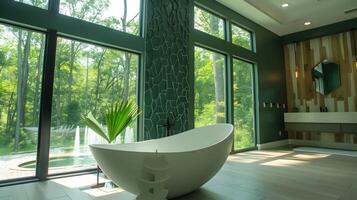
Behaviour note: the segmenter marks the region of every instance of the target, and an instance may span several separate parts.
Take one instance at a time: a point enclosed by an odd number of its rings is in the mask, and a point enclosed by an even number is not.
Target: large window
[[[204,47],[195,47],[194,76],[194,88],[195,92],[194,109],[194,123],[195,127],[230,121],[234,124],[234,144],[233,151],[239,150],[255,146],[255,120],[254,115],[255,111],[254,102],[254,72],[253,74],[254,65],[248,62],[232,58],[235,56],[247,55],[246,49],[250,51],[251,55],[255,54],[253,32],[242,26],[238,25],[229,19],[236,20],[236,17],[229,14],[225,17],[218,17],[226,15],[225,13],[215,14],[207,10],[211,9],[214,10],[210,5],[194,6],[194,28],[201,31],[194,35],[196,45]],[[203,40],[208,34],[221,39],[214,42],[207,42]],[[205,48],[209,48],[216,49],[220,52],[225,52],[226,56],[206,49]],[[226,102],[233,107],[226,108]],[[226,88],[225,83],[227,84],[228,94],[225,94]],[[225,81],[227,71],[227,77],[233,77]],[[229,24],[230,30],[227,29],[226,24]],[[227,116],[226,110],[230,111]],[[205,4],[203,1],[199,3]],[[227,57],[229,62],[226,62]]]
[[[35,170],[29,171],[22,169],[22,165],[30,160],[36,163],[36,156],[38,136],[38,132],[41,89],[42,71],[44,51],[45,35],[40,33],[12,27],[10,26],[0,25],[0,180],[19,178],[31,176],[35,176]]]
[[[131,99],[136,100],[137,89],[138,55],[122,51],[102,47],[59,37],[57,47],[56,66],[54,83],[52,113],[52,120],[50,154],[50,163],[49,174],[83,169],[95,166],[95,162],[88,148],[89,144],[105,142],[98,135],[84,125],[81,116],[89,112],[104,125],[105,123],[105,110],[107,105],[120,99]],[[128,142],[134,142],[136,135],[136,123],[128,127],[125,132],[115,141],[121,143]]]
[[[252,34],[251,32],[244,29],[240,27],[233,24],[232,25],[232,43],[247,49],[249,50],[253,50],[252,39]]]
[[[111,28],[125,32],[136,35],[140,35],[140,22],[141,0],[61,0],[60,7],[60,13],[66,15],[87,21],[105,26]]]
[[[237,59],[233,59],[233,100],[234,122],[234,138],[235,136],[234,145],[234,149],[239,149],[251,147],[255,145],[254,114],[254,99],[253,64]]]
[[[27,4],[41,8],[47,9],[48,7],[48,1],[50,0],[14,0],[16,1]]]
[[[224,20],[220,18],[215,15],[195,6],[194,11],[194,28],[214,36],[223,39],[225,39],[224,22]]]
[[[105,113],[108,105],[123,99],[133,100],[141,106],[138,97],[141,81],[139,75],[140,58],[145,48],[143,39],[139,37],[141,33],[141,12],[143,0],[0,0],[2,8],[11,9],[14,15],[4,12],[0,13],[0,20],[12,25],[0,25],[0,184],[12,180],[37,178],[44,180],[50,175],[57,175],[63,173],[93,169],[96,165],[87,145],[105,142],[82,122],[82,116],[91,112],[100,123],[105,126]],[[142,122],[139,118],[136,123],[131,124],[117,139],[115,143],[128,143],[137,141],[137,130]],[[67,26],[58,26],[68,22],[69,18],[76,21],[76,28],[81,31],[72,35],[73,31]],[[49,23],[45,20],[27,20],[40,18],[47,19],[50,15],[56,23]],[[96,32],[99,27],[101,34],[89,36],[88,32]],[[21,15],[15,13],[27,13],[27,16]],[[50,163],[47,169],[48,158]]]
[[[195,127],[198,127],[218,123],[225,123],[225,110],[226,112],[225,103],[225,61],[226,57],[224,55],[199,47],[195,47],[195,91]]]

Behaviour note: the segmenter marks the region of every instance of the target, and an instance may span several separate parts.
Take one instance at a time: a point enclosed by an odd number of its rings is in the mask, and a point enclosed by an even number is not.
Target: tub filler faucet
[[[175,116],[173,112],[169,112],[169,114],[166,120],[166,123],[161,125],[161,126],[166,128],[165,137],[169,136],[171,135],[171,131],[175,124],[174,122],[175,120]]]

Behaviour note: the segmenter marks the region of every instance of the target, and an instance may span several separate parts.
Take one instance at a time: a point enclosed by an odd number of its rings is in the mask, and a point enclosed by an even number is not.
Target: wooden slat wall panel
[[[344,112],[353,112],[357,111],[357,68],[356,64],[357,56],[357,29],[356,31],[346,32],[291,44],[285,45],[284,49],[286,74],[287,94],[288,111],[294,111],[297,109],[301,112],[308,110],[312,112],[318,112],[320,107],[328,106],[329,111]],[[340,64],[341,82],[341,87],[334,91],[330,94],[325,96],[321,95],[314,90],[312,76],[311,72],[313,67],[324,59]],[[331,135],[331,137],[321,137],[324,133],[301,133],[291,133],[288,135],[294,139],[316,140],[317,139],[324,140],[324,138],[334,138],[334,142],[357,143],[357,136],[348,134],[342,135]],[[294,76],[297,71],[298,77]]]

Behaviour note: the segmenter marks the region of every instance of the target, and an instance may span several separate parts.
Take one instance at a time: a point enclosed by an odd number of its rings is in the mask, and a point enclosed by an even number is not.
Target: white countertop
[[[284,113],[284,122],[297,123],[357,123],[357,112],[296,112],[292,113]]]

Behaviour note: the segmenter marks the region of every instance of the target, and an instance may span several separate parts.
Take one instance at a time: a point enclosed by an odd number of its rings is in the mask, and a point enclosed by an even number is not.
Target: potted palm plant
[[[108,107],[105,115],[106,127],[102,126],[95,118],[91,112],[86,115],[81,116],[84,124],[94,131],[97,134],[106,140],[110,144],[114,142],[119,135],[125,131],[126,127],[135,121],[135,120],[141,112],[140,109],[134,101],[126,100],[120,100],[120,101],[113,103]],[[99,185],[99,166],[97,166],[97,185]],[[109,187],[113,187],[113,183],[109,183]]]

